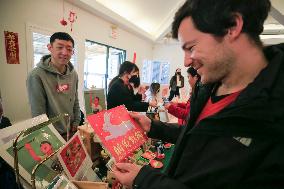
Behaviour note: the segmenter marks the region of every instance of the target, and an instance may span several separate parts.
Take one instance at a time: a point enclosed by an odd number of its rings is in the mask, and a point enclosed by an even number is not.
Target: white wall
[[[29,118],[30,118],[30,108],[28,102],[26,87],[26,80],[28,72],[29,63],[27,63],[31,56],[29,46],[30,40],[27,44],[27,38],[26,27],[27,23],[37,26],[41,28],[45,28],[51,31],[64,31],[70,33],[75,39],[79,49],[78,56],[79,65],[78,66],[78,71],[80,82],[79,88],[80,100],[80,105],[83,106],[82,96],[83,80],[84,46],[85,39],[91,40],[126,50],[127,52],[127,59],[132,60],[134,51],[137,53],[137,57],[136,62],[140,68],[144,59],[152,59],[152,43],[140,38],[135,35],[123,30],[118,29],[118,39],[113,39],[109,37],[111,23],[108,22],[77,7],[73,9],[77,14],[78,18],[73,26],[73,32],[70,32],[70,26],[64,27],[60,25],[59,21],[62,17],[62,0],[0,0],[0,36],[1,40],[0,53],[0,89],[3,100],[5,115],[10,118],[13,123]],[[20,61],[20,65],[10,65],[6,64],[4,44],[4,31],[14,32],[19,34],[19,41]],[[68,16],[68,12],[73,6],[65,1],[65,20]]]
[[[172,43],[174,44],[170,43],[160,44],[156,44],[153,49],[153,58],[154,60],[167,61],[170,63],[170,77],[171,77],[175,74],[175,70],[178,68],[181,68],[182,74],[183,75],[185,80],[184,89],[186,94],[188,95],[190,90],[190,89],[187,78],[187,71],[186,73],[187,68],[184,67],[184,56],[183,52],[179,43],[175,42]],[[186,99],[181,99],[184,100],[188,100]]]

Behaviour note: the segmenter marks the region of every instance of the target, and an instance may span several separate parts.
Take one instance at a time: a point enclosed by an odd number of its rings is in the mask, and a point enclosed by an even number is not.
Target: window
[[[151,84],[153,82],[157,82],[161,84],[168,84],[169,82],[169,78],[170,64],[167,62],[153,61],[149,60],[145,60],[143,63],[142,74],[142,82],[147,84]]]
[[[33,44],[33,69],[37,65],[42,57],[42,56],[50,54],[49,49],[48,51],[47,45],[49,44],[50,40],[50,35],[47,35],[35,32],[32,32]],[[74,66],[76,69],[77,61],[76,43],[75,42],[75,47],[73,56],[72,56],[70,61]]]
[[[84,75],[84,88],[92,88],[94,87],[107,89],[109,83],[114,77],[118,75],[119,68],[120,64],[124,62],[126,55],[126,51],[124,50],[112,47],[102,44],[87,40],[85,43],[85,52]]]

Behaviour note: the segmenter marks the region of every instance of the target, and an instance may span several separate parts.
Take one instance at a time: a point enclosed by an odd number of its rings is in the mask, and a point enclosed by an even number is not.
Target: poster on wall
[[[19,57],[19,48],[18,37],[18,33],[11,32],[7,31],[4,31],[5,41],[5,48],[6,54],[7,64],[20,64]]]

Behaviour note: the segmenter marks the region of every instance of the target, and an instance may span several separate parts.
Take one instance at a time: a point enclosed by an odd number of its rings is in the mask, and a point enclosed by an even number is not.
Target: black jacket
[[[181,74],[180,76],[181,86],[179,87],[177,87],[177,76],[175,75],[173,76],[172,77],[170,81],[170,84],[169,89],[170,87],[171,91],[175,91],[179,89],[179,88],[183,88],[184,86],[184,78]]]
[[[209,98],[214,85],[197,86],[194,94],[191,99],[191,103],[190,118],[186,127],[176,127],[172,125],[165,126],[162,122],[152,122],[151,130],[148,136],[162,139],[171,142],[176,143],[176,147],[166,174],[163,174],[146,166],[143,167],[135,179],[134,184],[136,188],[147,189],[161,188],[170,189],[211,189],[215,188],[238,189],[276,189],[284,188],[284,79],[284,45],[279,45],[266,48],[264,52],[269,62],[268,66],[262,70],[255,80],[245,88],[234,102],[219,112],[202,120],[196,126],[194,124],[199,114]]]
[[[124,104],[125,106],[129,111],[146,112],[148,108],[149,104],[150,103],[142,102],[141,101],[141,95],[140,97],[140,101],[137,96],[134,95],[133,90],[129,89],[127,85],[124,84],[122,80],[118,78],[111,84],[107,97],[107,109],[110,109],[120,105],[122,105]]]

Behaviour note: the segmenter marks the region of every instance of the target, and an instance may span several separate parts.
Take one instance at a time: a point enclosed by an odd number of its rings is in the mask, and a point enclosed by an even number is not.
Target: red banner
[[[18,33],[8,32],[9,31],[4,31],[5,39],[5,44],[6,54],[7,64],[20,64],[19,57],[19,50],[18,37]]]
[[[101,141],[103,145],[114,158],[117,163],[123,160],[131,153],[141,146],[142,144],[146,142],[147,138],[141,128],[137,124],[130,116],[127,110],[124,106],[119,106],[109,110],[97,113],[93,115],[87,116],[88,121]]]
[[[136,63],[136,52],[134,52],[133,57],[133,63]]]

